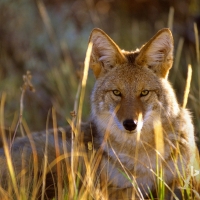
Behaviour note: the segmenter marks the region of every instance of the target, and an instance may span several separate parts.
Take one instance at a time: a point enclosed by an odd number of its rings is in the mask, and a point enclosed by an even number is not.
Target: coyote
[[[89,159],[97,157],[92,166],[98,165],[95,176],[97,181],[93,184],[99,183],[101,190],[99,199],[139,199],[150,198],[171,199],[175,198],[184,199],[186,189],[193,178],[191,174],[191,169],[197,169],[195,164],[198,158],[198,153],[196,148],[193,125],[189,111],[178,104],[174,91],[168,80],[168,74],[173,62],[173,38],[170,30],[165,28],[160,31],[138,50],[134,51],[129,51],[121,50],[109,36],[100,29],[93,29],[88,42],[92,44],[92,49],[90,57],[90,66],[96,78],[95,85],[91,97],[91,113],[90,120],[86,123],[81,123],[81,129],[78,140],[80,157],[81,157],[81,151],[85,151]],[[59,155],[72,154],[72,140],[71,135],[72,129],[68,127],[62,131],[54,130],[48,134],[44,133],[35,133],[28,136],[17,139],[10,147],[10,155],[15,174],[19,176],[22,171],[30,176],[34,170],[32,168],[34,164],[34,155],[37,155],[37,161],[38,175],[44,162],[44,155],[46,155],[48,164],[52,162],[56,159],[59,149]],[[0,149],[0,171],[2,187],[7,188],[7,180],[10,175],[7,164],[7,160],[9,156],[5,156],[4,149]],[[49,174],[55,174],[57,169],[56,167],[52,167]],[[92,157],[88,145],[91,144],[93,152]],[[165,188],[159,192],[160,183]],[[82,171],[86,173],[87,169],[84,166]],[[71,173],[70,169],[66,169],[67,174]],[[67,167],[71,167],[71,158]],[[84,162],[84,159],[79,159],[78,162]],[[96,196],[92,199],[98,199]]]

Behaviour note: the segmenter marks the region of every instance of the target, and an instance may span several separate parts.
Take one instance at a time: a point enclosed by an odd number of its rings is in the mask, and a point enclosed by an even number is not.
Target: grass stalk
[[[194,23],[194,29],[195,39],[195,43],[196,47],[195,45],[196,49],[196,56],[198,64],[199,64],[200,60],[200,54],[199,50],[200,52],[199,47],[199,41],[198,30],[197,25],[198,24]]]
[[[199,42],[199,38],[197,25],[198,24],[194,23],[194,30],[195,40],[196,54],[197,61],[198,71],[198,79],[199,93],[199,101],[200,99],[200,57]]]
[[[47,116],[46,129],[46,138],[45,145],[44,160],[43,170],[42,177],[42,189],[41,200],[44,200],[45,191],[46,183],[47,166],[48,160],[48,146],[49,130],[48,132],[49,127],[50,111],[49,111]]]
[[[36,198],[38,191],[39,187],[38,189],[38,173],[39,171],[38,166],[39,166],[37,150],[36,145],[34,141],[31,133],[29,129],[27,124],[26,124],[24,120],[23,119],[23,124],[22,124],[28,138],[29,139],[32,151],[33,161],[34,165],[33,170],[33,175],[32,186],[33,188],[32,195],[31,199],[34,200]],[[22,156],[24,156],[25,159],[27,157],[24,155],[23,154],[25,154],[27,153],[23,151],[23,153]],[[31,165],[30,167],[32,167]],[[29,176],[28,178],[30,178]]]
[[[56,112],[54,108],[52,108],[52,114],[53,122],[54,138],[55,147],[56,157],[56,161],[57,159],[60,155],[60,150],[58,138],[57,120],[56,116]],[[58,195],[58,199],[62,199],[62,176],[61,163],[58,161],[56,165],[57,169],[57,181]]]
[[[19,199],[20,195],[18,190],[16,178],[12,162],[12,159],[10,154],[8,142],[7,141],[5,132],[4,127],[4,110],[6,98],[6,94],[4,93],[2,93],[0,108],[0,121],[1,133],[5,155],[7,163],[8,169],[9,172],[11,177],[11,181],[13,186],[14,191],[18,199]]]
[[[81,87],[80,99],[79,103],[77,119],[77,127],[80,127],[82,115],[83,104],[84,100],[86,85],[86,83],[88,76],[89,67],[91,54],[92,50],[92,45],[94,44],[90,43],[89,42],[88,48],[86,54],[86,56],[84,64],[84,68],[82,80]],[[80,131],[79,129],[78,131]]]
[[[190,88],[192,77],[192,67],[189,63],[188,68],[187,78],[186,82],[184,94],[183,103],[182,107],[185,108],[187,104],[189,94],[190,90]]]
[[[86,83],[88,75],[89,65],[90,61],[90,57],[92,49],[92,45],[91,42],[88,46],[88,48],[86,54],[85,62],[82,80],[83,81],[79,84],[78,89],[76,95],[74,106],[74,110],[71,114],[73,118],[72,123],[70,123],[72,130],[72,136],[71,155],[71,164],[72,180],[74,187],[75,191],[77,190],[74,171],[77,167],[77,161],[76,161],[74,156],[74,152],[78,151],[77,146],[77,141],[76,141],[80,132],[80,129],[82,114],[83,103],[85,94]],[[76,193],[72,192],[72,197]]]
[[[174,83],[176,79],[177,75],[179,75],[178,70],[178,69],[180,62],[182,51],[184,43],[184,39],[181,37],[178,42],[178,45],[175,56],[174,67],[173,66],[174,70],[173,76],[172,78],[172,82]],[[180,78],[179,76],[178,78]]]
[[[174,13],[174,8],[172,7],[171,6],[169,11],[168,18],[168,29],[169,27],[171,31],[173,27]]]

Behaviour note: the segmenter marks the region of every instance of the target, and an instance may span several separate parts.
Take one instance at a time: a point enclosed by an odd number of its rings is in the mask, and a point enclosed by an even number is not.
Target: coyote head
[[[96,78],[96,81],[91,98],[92,110],[92,117],[100,131],[108,130],[110,134],[121,139],[123,134],[126,139],[133,138],[136,132],[141,132],[141,137],[143,131],[150,133],[153,128],[153,122],[159,118],[163,118],[162,123],[167,119],[167,115],[172,117],[177,115],[179,108],[173,91],[167,80],[168,74],[173,62],[173,38],[169,29],[162,29],[148,42],[139,49],[135,51],[128,52],[120,49],[109,36],[99,29],[94,29],[91,34],[89,41],[93,46],[91,56],[91,61],[90,66]],[[146,133],[144,137],[148,137]]]

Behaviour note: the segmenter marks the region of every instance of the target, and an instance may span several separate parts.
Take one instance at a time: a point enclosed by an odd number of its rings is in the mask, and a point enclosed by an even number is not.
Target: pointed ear
[[[120,64],[124,62],[125,60],[125,58],[120,49],[108,35],[100,29],[94,29],[91,34],[89,40],[93,45],[92,50],[90,62],[90,68],[93,70],[94,74],[96,77],[97,78],[102,74],[106,73],[109,70],[116,66],[116,64]]]
[[[139,54],[136,59],[136,64],[146,66],[150,69],[158,76],[163,78],[167,78],[168,74],[169,71],[172,66],[173,62],[173,39],[171,31],[169,29],[165,28],[166,29],[161,29],[153,38],[142,47]]]

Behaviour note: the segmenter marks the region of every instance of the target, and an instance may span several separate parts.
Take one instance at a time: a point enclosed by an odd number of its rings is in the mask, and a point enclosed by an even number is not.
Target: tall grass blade
[[[173,69],[174,67],[174,73],[172,78],[172,82],[174,82],[176,79],[178,73],[178,69],[181,57],[181,55],[184,43],[184,39],[182,37],[179,39],[178,46],[176,52],[174,65]]]
[[[36,3],[40,14],[43,22],[47,31],[49,37],[52,43],[53,43],[57,46],[56,36],[54,30],[52,26],[51,21],[47,12],[44,2],[40,0],[36,0]]]
[[[154,119],[153,126],[154,126],[155,142],[156,149],[159,155],[163,156],[164,154],[164,140],[163,131],[162,124],[160,119],[156,119],[155,121]]]
[[[57,160],[57,159],[60,155],[60,150],[58,137],[57,120],[56,116],[56,112],[54,108],[52,108],[52,115],[53,121],[54,137],[54,143],[55,147],[56,159]],[[57,181],[58,195],[58,199],[62,199],[62,174],[61,165],[60,161],[57,161],[56,167],[57,167]]]
[[[199,47],[199,41],[198,30],[197,25],[198,24],[194,23],[194,31],[195,37],[196,51],[197,65],[198,63],[197,67],[198,65],[198,79],[199,93],[199,101],[200,99],[200,54],[199,50],[200,52]]]
[[[26,132],[28,138],[30,142],[31,147],[33,156],[33,161],[34,165],[33,170],[33,176],[32,185],[33,189],[32,194],[32,200],[34,200],[36,198],[38,191],[38,186],[37,188],[38,180],[38,171],[39,173],[38,166],[39,166],[37,150],[36,145],[34,141],[31,133],[26,122],[25,121],[24,119],[22,122],[22,126],[25,131],[24,133]],[[24,151],[23,153],[24,154],[28,153]],[[25,158],[26,158],[25,155],[23,155],[24,157]],[[23,158],[22,159],[23,161]]]
[[[44,160],[43,170],[42,177],[42,189],[41,200],[44,200],[45,191],[46,183],[47,166],[48,158],[48,142],[49,130],[48,132],[49,127],[50,111],[49,111],[47,116],[46,129],[46,138],[45,145]]]
[[[170,7],[168,18],[168,29],[169,27],[171,31],[173,27],[174,13],[174,8],[172,7]]]
[[[198,65],[200,61],[199,43],[199,41],[198,30],[197,25],[198,24],[194,23],[194,28],[195,38],[196,50],[196,54]]]
[[[13,166],[11,157],[9,149],[9,147],[6,137],[4,127],[4,109],[6,98],[6,94],[4,93],[2,93],[2,95],[0,107],[0,123],[1,133],[5,155],[8,167],[8,170],[10,174],[12,183],[14,190],[15,193],[18,199],[19,199],[19,192],[18,190],[16,178]]]
[[[92,50],[92,45],[94,45],[90,42],[88,46],[87,53],[86,51],[86,56],[84,64],[83,79],[82,77],[81,89],[80,98],[78,111],[77,122],[78,128],[79,127],[81,123],[82,113],[83,104],[85,93],[86,83],[88,76],[88,72],[90,63],[90,59]]]
[[[189,94],[190,90],[190,88],[192,77],[192,67],[189,63],[188,68],[188,70],[186,84],[184,94],[183,103],[182,107],[185,108],[187,104]]]

